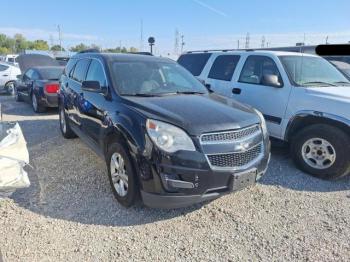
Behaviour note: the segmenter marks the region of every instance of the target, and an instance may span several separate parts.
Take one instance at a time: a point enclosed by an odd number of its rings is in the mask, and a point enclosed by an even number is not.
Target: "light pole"
[[[148,42],[150,46],[150,51],[152,55],[153,53],[153,47],[155,43],[155,38],[153,37],[149,37],[148,40]]]

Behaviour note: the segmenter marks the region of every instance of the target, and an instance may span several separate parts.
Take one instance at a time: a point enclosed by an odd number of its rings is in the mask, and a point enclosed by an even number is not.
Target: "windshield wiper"
[[[333,83],[335,84],[348,85],[350,85],[350,82],[342,81],[338,81]]]
[[[160,95],[154,94],[139,93],[137,94],[120,94],[123,96],[130,96],[145,97],[155,97]]]
[[[335,84],[319,81],[309,81],[311,82],[306,82],[302,83],[302,85],[315,84],[317,85],[318,84],[326,85],[331,86],[336,86]]]
[[[183,94],[188,95],[186,94],[190,95],[194,94],[198,94],[202,95],[206,93],[203,92],[193,91],[175,91],[177,92],[163,93],[163,95],[172,95]]]

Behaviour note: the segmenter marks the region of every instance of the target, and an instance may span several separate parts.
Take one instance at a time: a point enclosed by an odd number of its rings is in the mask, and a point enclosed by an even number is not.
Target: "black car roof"
[[[176,63],[176,62],[170,59],[166,58],[158,57],[147,55],[138,54],[120,53],[81,53],[72,57],[73,59],[76,58],[102,58],[106,61],[120,61],[124,62],[131,61],[144,61],[163,62]]]

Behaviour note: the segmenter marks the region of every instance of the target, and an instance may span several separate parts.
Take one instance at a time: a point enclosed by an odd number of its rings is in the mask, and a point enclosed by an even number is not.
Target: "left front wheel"
[[[115,142],[110,145],[106,156],[106,160],[108,169],[109,178],[113,193],[118,202],[125,207],[130,207],[137,201],[139,192],[135,169],[134,168],[129,154],[124,147],[120,144]]]

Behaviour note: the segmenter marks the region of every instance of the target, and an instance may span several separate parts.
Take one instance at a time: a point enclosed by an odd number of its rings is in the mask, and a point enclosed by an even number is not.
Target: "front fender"
[[[348,128],[349,128],[350,131],[350,120],[340,116],[328,113],[318,111],[308,110],[304,110],[302,111],[298,111],[289,121],[286,128],[284,136],[284,140],[288,141],[291,135],[298,124],[298,123],[303,122],[304,124],[310,122],[310,124],[316,123],[315,122],[315,121],[320,123],[339,124],[343,127]]]

